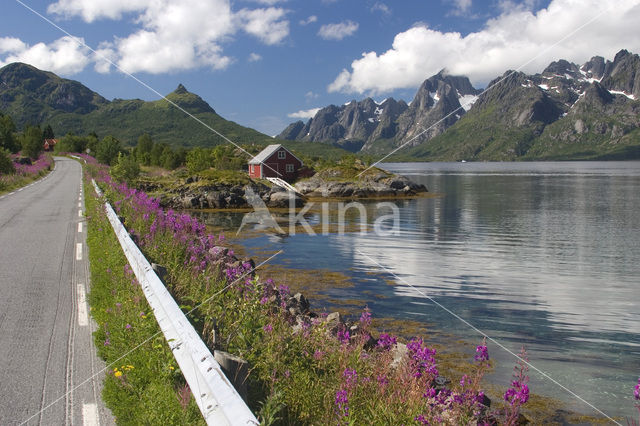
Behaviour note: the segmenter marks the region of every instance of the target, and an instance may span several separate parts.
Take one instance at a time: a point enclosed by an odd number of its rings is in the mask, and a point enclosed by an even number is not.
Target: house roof
[[[277,151],[281,148],[285,149],[288,152],[296,158],[298,158],[280,144],[271,144],[264,148],[261,152],[251,159],[248,163],[251,164],[261,164]]]

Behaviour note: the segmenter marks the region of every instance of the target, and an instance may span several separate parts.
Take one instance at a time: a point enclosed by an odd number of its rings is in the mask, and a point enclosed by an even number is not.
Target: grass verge
[[[108,366],[103,392],[103,399],[114,415],[118,424],[125,425],[156,424],[205,424],[198,408],[190,394],[183,377],[147,303],[142,291],[129,266],[104,211],[102,201],[97,198],[89,180],[85,180],[88,229],[87,240],[91,273],[91,290],[89,295],[90,311],[98,326],[93,338],[100,357],[104,359]]]

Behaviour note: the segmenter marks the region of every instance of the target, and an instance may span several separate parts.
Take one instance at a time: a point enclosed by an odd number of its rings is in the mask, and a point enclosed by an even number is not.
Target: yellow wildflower
[[[119,371],[115,371],[114,376],[117,378],[121,377],[123,373]]]

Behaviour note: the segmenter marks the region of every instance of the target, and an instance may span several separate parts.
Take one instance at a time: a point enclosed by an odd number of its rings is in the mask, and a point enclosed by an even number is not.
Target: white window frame
[[[286,165],[286,173],[293,173],[294,171],[294,164],[289,163],[287,164]]]
[[[285,150],[279,150],[278,153],[278,159],[286,159],[286,154]]]

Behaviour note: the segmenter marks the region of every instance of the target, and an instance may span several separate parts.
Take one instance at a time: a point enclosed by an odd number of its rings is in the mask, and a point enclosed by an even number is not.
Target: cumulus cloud
[[[48,12],[67,18],[79,16],[87,22],[102,19],[120,19],[126,14],[134,14],[134,23],[139,26],[133,33],[100,43],[99,54],[94,57],[97,72],[108,72],[112,67],[102,56],[114,62],[125,72],[135,72],[162,73],[190,69],[202,66],[208,66],[214,69],[225,69],[234,59],[224,54],[223,44],[239,31],[243,31],[270,45],[279,43],[289,35],[289,23],[285,18],[287,10],[276,7],[249,9],[245,8],[236,12],[231,9],[231,0],[59,0],[48,8]],[[263,4],[276,4],[276,0],[258,0]]]
[[[250,62],[256,62],[261,60],[262,58],[262,56],[256,53],[253,52],[249,55],[248,60]]]
[[[0,38],[0,66],[15,62],[22,62],[30,64],[38,68],[54,72],[58,74],[66,76],[76,74],[82,71],[90,61],[86,49],[81,46],[77,41],[70,37],[65,36],[49,44],[39,43],[30,46],[19,39],[10,37]],[[78,40],[84,42],[83,38]]]
[[[316,114],[321,108],[312,108],[314,109],[305,110],[301,110],[297,112],[288,114],[288,117],[292,118],[301,119],[306,119],[313,118]]]
[[[289,35],[289,21],[281,19],[286,15],[287,11],[283,9],[270,7],[271,8],[251,10],[244,9],[240,11],[236,15],[240,22],[240,24],[246,32],[255,36],[261,40],[266,44],[271,45],[279,43]]]
[[[315,22],[317,22],[318,19],[317,16],[313,15],[309,16],[306,20],[300,20],[299,23],[300,25],[305,26]]]
[[[466,75],[477,85],[483,85],[508,69],[520,69],[526,72],[539,72],[550,62],[561,58],[581,64],[595,54],[611,58],[619,50],[624,48],[634,51],[640,51],[640,38],[628,36],[638,33],[637,24],[640,20],[640,5],[637,0],[620,0],[614,4],[597,0],[552,0],[548,7],[535,13],[520,6],[506,6],[501,15],[486,22],[482,30],[464,36],[457,32],[440,32],[422,24],[396,35],[391,48],[383,53],[367,52],[352,62],[351,69],[343,69],[328,88],[330,92],[362,93],[379,94],[402,88],[414,88],[427,78],[443,68],[454,74]],[[570,33],[586,24],[597,16],[598,19],[567,38]]]
[[[349,20],[334,24],[328,24],[321,26],[318,35],[322,38],[326,40],[341,40],[345,38],[354,34],[359,28],[359,24],[350,20]]]

